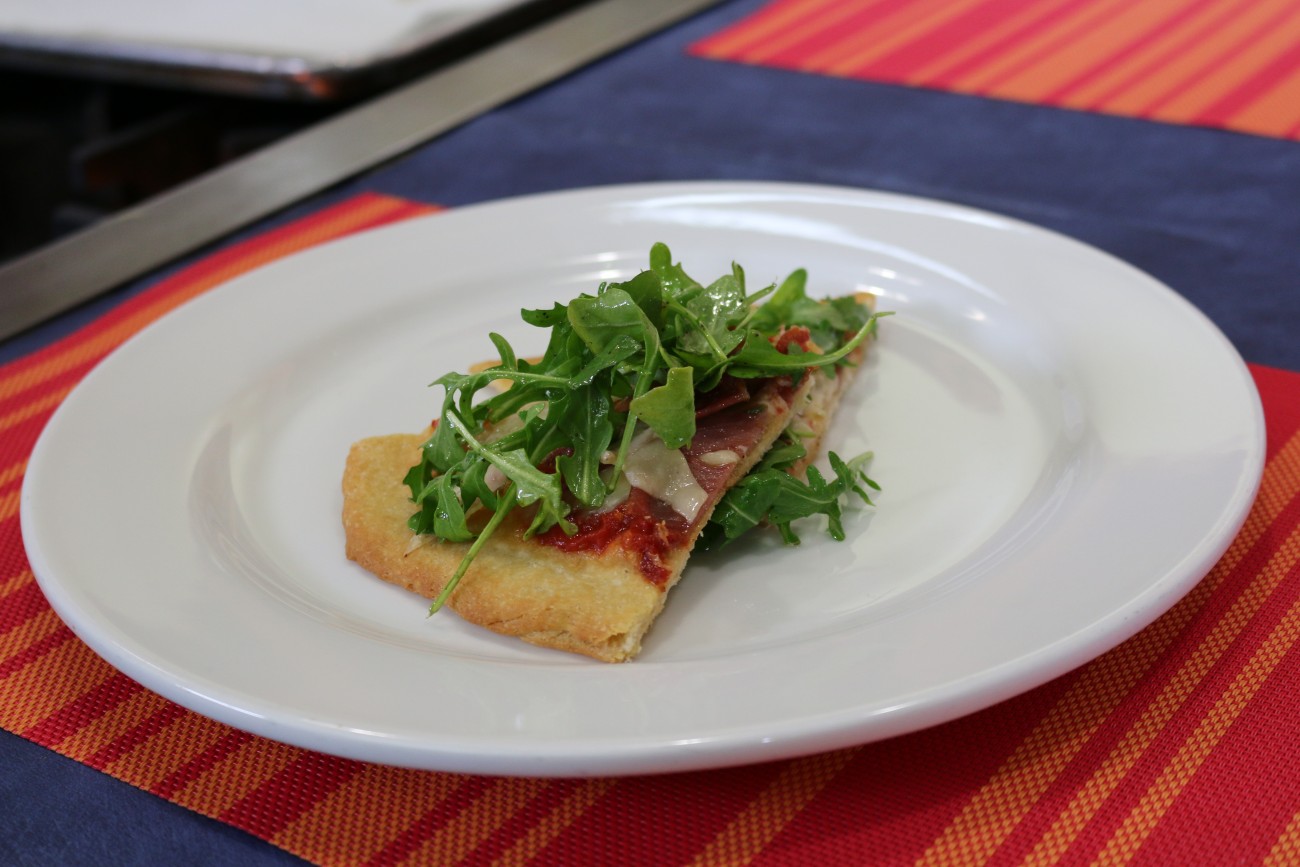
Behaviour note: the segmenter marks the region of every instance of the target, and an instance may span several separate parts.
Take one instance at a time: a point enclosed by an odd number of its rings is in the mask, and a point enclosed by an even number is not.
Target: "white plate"
[[[56,412],[30,460],[21,502],[24,536],[33,567],[54,608],[90,646],[127,674],[178,703],[243,729],[316,750],[398,765],[494,774],[581,775],[669,771],[775,759],[880,739],[958,717],[1045,682],[1109,649],[1159,616],[1209,570],[1243,522],[1262,472],[1263,430],[1260,402],[1241,359],[1213,326],[1169,289],[1112,257],[1034,226],[944,203],[838,188],[766,184],[675,184],[592,189],[473,206],[367,233],[274,263],[206,294],[147,329],[93,371]],[[837,545],[809,526],[798,549],[760,540],[693,561],[635,663],[613,667],[515,642],[466,625],[450,612],[426,619],[426,602],[377,580],[344,559],[338,482],[348,444],[367,435],[420,429],[438,410],[437,375],[495,355],[486,333],[496,329],[524,352],[540,350],[543,335],[516,314],[636,273],[654,240],[664,240],[692,274],[711,279],[739,260],[755,286],[806,265],[814,294],[867,290],[894,312],[836,425],[830,445],[844,454],[874,448],[879,509],[849,516],[850,541]]]

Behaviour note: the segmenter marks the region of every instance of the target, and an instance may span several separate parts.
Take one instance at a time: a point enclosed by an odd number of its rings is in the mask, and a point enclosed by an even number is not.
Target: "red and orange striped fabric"
[[[1300,720],[1300,448],[1300,374],[1254,367],[1266,410],[1270,446],[1261,493],[1241,533],[1215,569],[1165,617],[1124,645],[1068,676],[967,719],[882,743],[766,765],[650,778],[569,780],[494,778],[404,770],[334,758],[255,737],[189,712],[147,691],[100,660],[59,621],[43,598],[23,554],[16,509],[26,458],[55,405],[97,360],[136,330],[195,294],[269,259],[349,232],[426,212],[425,206],[367,194],[228,249],[176,273],[81,330],[0,370],[0,726],[163,798],[246,831],[319,864],[757,864],[1036,864],[1060,861],[1151,864],[1294,863],[1300,858],[1300,768],[1294,744]]]
[[[1210,126],[1300,140],[1300,5],[1288,0],[962,0],[778,0],[733,26],[692,46],[695,53],[707,57],[1178,123]]]

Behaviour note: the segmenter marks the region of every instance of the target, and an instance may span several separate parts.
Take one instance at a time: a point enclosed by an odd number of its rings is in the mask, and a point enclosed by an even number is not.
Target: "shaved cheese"
[[[623,470],[631,485],[664,502],[689,521],[694,521],[707,498],[707,494],[694,477],[681,450],[668,448],[652,429],[647,428],[633,439]]]

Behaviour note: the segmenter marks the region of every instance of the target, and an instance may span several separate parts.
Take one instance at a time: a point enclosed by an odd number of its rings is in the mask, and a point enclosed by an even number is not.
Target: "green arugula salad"
[[[795,384],[816,369],[833,376],[876,331],[880,316],[853,295],[817,301],[806,294],[807,274],[798,269],[782,282],[750,292],[740,265],[706,285],[688,276],[663,243],[652,246],[648,268],[625,282],[602,283],[594,292],[548,308],[521,310],[524,322],[550,332],[542,357],[526,361],[500,333],[489,335],[500,361],[484,371],[445,374],[433,382],[445,391],[434,429],[404,480],[418,509],[410,518],[410,530],[446,542],[471,543],[459,568],[432,607],[438,610],[483,545],[513,510],[524,510],[527,537],[553,531],[578,533],[575,515],[601,509],[619,486],[635,439],[649,431],[670,451],[689,446],[697,430],[697,405],[732,380],[754,382],[783,376]],[[776,527],[787,544],[799,543],[792,522],[824,514],[831,537],[844,539],[840,508],[847,497],[870,503],[868,489],[879,489],[864,472],[869,453],[846,460],[829,451],[830,479],[810,465],[803,480],[788,471],[807,454],[798,431],[789,429],[743,479],[729,488],[714,508],[698,544],[716,548],[763,524]],[[798,328],[804,340],[780,341],[781,335]]]

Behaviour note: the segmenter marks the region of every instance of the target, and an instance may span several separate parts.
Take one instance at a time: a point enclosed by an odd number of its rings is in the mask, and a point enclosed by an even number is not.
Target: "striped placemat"
[[[1178,123],[1201,125],[1300,140],[1300,4],[1286,0],[845,0],[777,0],[750,17],[692,46],[695,53],[713,58]]]
[[[538,864],[1047,863],[1058,860],[1155,863],[1294,863],[1300,856],[1300,771],[1294,734],[1300,727],[1300,653],[1293,652],[1300,637],[1300,374],[1254,367],[1266,410],[1270,444],[1261,494],[1241,533],[1209,576],[1159,622],[1088,666],[1009,702],[956,722],[886,742],[783,762],[717,771],[631,779],[531,780],[411,771],[339,759],[255,737],[189,712],[144,689],[100,660],[59,621],[42,596],[23,554],[16,507],[26,458],[55,405],[95,362],[132,333],[186,299],[269,259],[358,230],[430,211],[428,207],[366,194],[219,252],[169,277],[67,338],[0,368],[0,726],[158,796],[240,828],[318,864]]]

